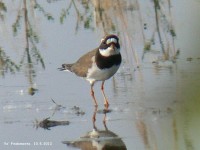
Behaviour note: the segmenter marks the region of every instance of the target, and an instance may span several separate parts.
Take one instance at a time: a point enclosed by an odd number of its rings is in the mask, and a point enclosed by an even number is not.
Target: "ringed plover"
[[[69,71],[75,73],[77,76],[85,78],[90,83],[91,89],[91,95],[94,101],[96,107],[97,105],[98,107],[97,101],[95,97],[93,87],[95,82],[98,81],[102,81],[101,88],[104,99],[104,105],[108,108],[109,104],[108,100],[105,95],[104,90],[104,81],[110,78],[116,73],[120,66],[122,58],[121,59],[120,48],[119,39],[117,35],[109,34],[111,35],[106,35],[101,41],[99,47],[87,53],[78,59],[75,63],[67,64],[62,64],[62,68],[58,68],[62,71]]]

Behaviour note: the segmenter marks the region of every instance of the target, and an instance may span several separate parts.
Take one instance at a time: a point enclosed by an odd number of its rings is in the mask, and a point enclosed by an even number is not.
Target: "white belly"
[[[104,81],[108,79],[114,75],[117,71],[119,68],[119,64],[118,66],[114,65],[113,67],[106,69],[99,69],[95,63],[94,62],[92,66],[88,71],[88,73],[86,79],[87,80],[92,84],[93,83],[96,81]]]

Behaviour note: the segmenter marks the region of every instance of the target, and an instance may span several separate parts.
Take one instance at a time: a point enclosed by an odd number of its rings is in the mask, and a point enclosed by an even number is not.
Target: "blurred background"
[[[113,149],[158,150],[197,150],[200,146],[199,142],[200,134],[199,126],[200,122],[199,116],[200,112],[200,27],[200,0],[194,0],[87,0],[0,0],[0,130],[0,149],[76,149]],[[120,68],[114,77],[105,83],[105,91],[110,103],[109,110],[105,112],[103,108],[103,97],[100,90],[100,83],[95,84],[95,92],[99,105],[98,110],[94,108],[92,99],[90,95],[90,87],[87,82],[70,73],[57,71],[61,64],[74,62],[85,53],[99,46],[101,38],[106,34],[112,34],[119,36],[123,60]],[[96,115],[96,123],[92,120]],[[12,143],[23,144],[17,146]]]

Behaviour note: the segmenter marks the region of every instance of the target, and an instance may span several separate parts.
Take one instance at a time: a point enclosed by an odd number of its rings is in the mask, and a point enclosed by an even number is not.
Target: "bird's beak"
[[[111,46],[112,50],[116,51],[115,50],[115,44],[113,43],[111,43]]]

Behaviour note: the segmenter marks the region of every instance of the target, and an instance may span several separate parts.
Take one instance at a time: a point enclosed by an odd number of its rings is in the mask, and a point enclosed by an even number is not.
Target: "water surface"
[[[164,1],[156,5],[151,1],[126,1],[101,3],[97,0],[89,1],[73,1],[58,0],[36,1],[17,0],[0,2],[0,101],[1,112],[0,117],[0,149],[74,149],[78,147],[82,149],[102,149],[105,145],[115,147],[112,149],[159,150],[184,150],[188,149],[195,150],[200,147],[199,143],[200,133],[199,126],[200,122],[199,115],[200,96],[199,92],[200,86],[200,47],[199,42],[200,36],[199,19],[200,2],[196,0],[186,1]],[[70,73],[57,71],[62,63],[69,63],[73,62],[86,52],[97,47],[102,36],[107,33],[113,33],[119,35],[121,44],[121,51],[123,58],[123,62],[115,77],[105,82],[105,90],[110,103],[109,111],[104,114],[103,99],[100,89],[100,83],[95,84],[95,93],[100,107],[95,111],[90,94],[90,86],[86,81]],[[95,114],[96,122],[92,121]],[[98,132],[99,136],[95,137]]]

